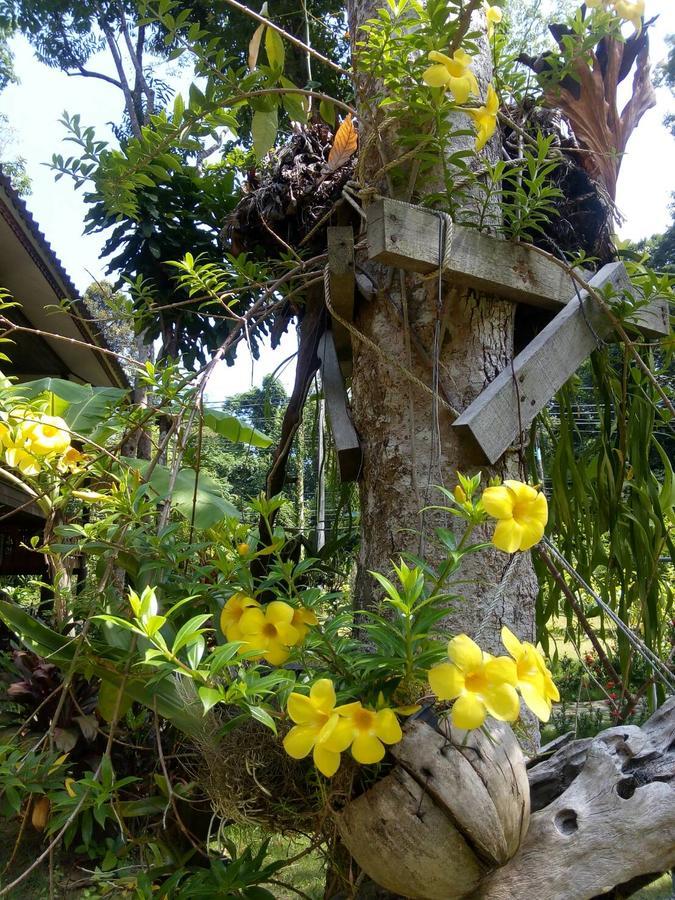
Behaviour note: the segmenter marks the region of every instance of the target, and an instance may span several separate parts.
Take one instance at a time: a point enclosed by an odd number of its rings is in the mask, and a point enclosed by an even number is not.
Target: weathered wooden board
[[[358,437],[350,416],[344,382],[340,368],[332,331],[326,330],[320,340],[317,353],[321,362],[321,375],[326,411],[337,454],[340,478],[343,483],[358,480],[362,465],[362,451]]]
[[[327,230],[328,264],[331,304],[337,313],[348,322],[354,321],[355,285],[354,235],[352,227],[340,226],[331,226]],[[352,369],[352,354],[351,337],[347,329],[337,321],[333,320],[333,335],[338,358],[343,376],[349,379]]]
[[[576,294],[573,281],[564,269],[527,246],[501,240],[467,228],[455,227],[449,251],[444,257],[444,275],[456,281],[509,300],[559,312]],[[422,273],[431,272],[439,266],[439,217],[431,210],[387,199],[380,199],[367,207],[368,225],[367,238],[369,258],[392,266]],[[665,300],[658,300],[636,313],[635,322],[646,339],[659,338],[669,333],[668,307]],[[619,290],[631,290],[627,274],[619,286]]]
[[[612,330],[612,323],[596,302],[584,291],[580,300],[575,296],[513,361],[474,401],[452,425],[470,431],[491,463],[499,459],[518,437],[520,429],[526,430],[534,418],[597,346],[596,336],[604,339]],[[623,263],[615,262],[603,267],[589,282],[592,287],[602,290],[609,285],[620,291],[626,277]]]
[[[9,507],[9,509],[20,509],[24,513],[42,519],[46,518],[45,514],[36,503],[31,501],[31,496],[20,488],[5,481],[0,481],[0,507]],[[3,515],[6,511],[3,508]]]

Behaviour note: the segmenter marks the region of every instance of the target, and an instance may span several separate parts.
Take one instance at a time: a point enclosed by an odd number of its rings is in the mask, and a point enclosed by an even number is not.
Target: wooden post
[[[343,319],[349,322],[354,321],[355,284],[354,235],[352,227],[332,226],[327,229],[328,265],[330,297],[331,305],[337,314]],[[339,322],[333,319],[332,328],[336,351],[342,373],[345,379],[351,377],[352,363],[351,337],[347,329]]]
[[[321,377],[327,414],[336,450],[341,481],[345,482],[358,480],[362,463],[362,454],[359,440],[350,416],[345,388],[339,364],[332,331],[326,330],[320,340],[317,353],[321,362]]]

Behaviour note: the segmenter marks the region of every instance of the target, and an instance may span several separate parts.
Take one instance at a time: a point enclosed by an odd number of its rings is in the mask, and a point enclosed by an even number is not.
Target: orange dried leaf
[[[352,116],[350,112],[340,125],[335,135],[328,159],[327,163],[327,167],[330,172],[334,172],[348,161],[356,151],[358,142],[358,135],[352,120]]]

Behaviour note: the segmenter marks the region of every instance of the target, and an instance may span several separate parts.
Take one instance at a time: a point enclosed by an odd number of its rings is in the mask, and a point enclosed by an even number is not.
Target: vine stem
[[[290,88],[267,88],[256,91],[247,92],[238,94],[229,99],[228,105],[234,105],[243,100],[269,95],[273,95],[296,94],[325,101],[355,116],[357,115],[355,108],[326,94],[311,90],[294,87]]]
[[[268,19],[235,0],[224,0],[228,5],[243,13],[249,17],[275,31],[291,43],[339,73],[346,76],[351,79],[352,73],[316,50],[303,41],[287,32],[282,28],[272,22]]]

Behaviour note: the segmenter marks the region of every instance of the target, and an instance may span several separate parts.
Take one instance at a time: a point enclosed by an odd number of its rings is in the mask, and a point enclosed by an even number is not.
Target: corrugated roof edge
[[[7,195],[15,212],[27,228],[59,280],[63,285],[81,317],[87,320],[87,328],[91,334],[84,336],[93,338],[92,351],[97,347],[107,351],[111,349],[98,325],[88,318],[92,315],[87,309],[76,287],[25,203],[13,187],[10,180],[0,166],[0,187]],[[105,353],[99,357],[107,363],[106,368],[112,369],[120,387],[130,387],[128,377],[115,357]],[[78,328],[82,331],[80,319],[73,316]]]

